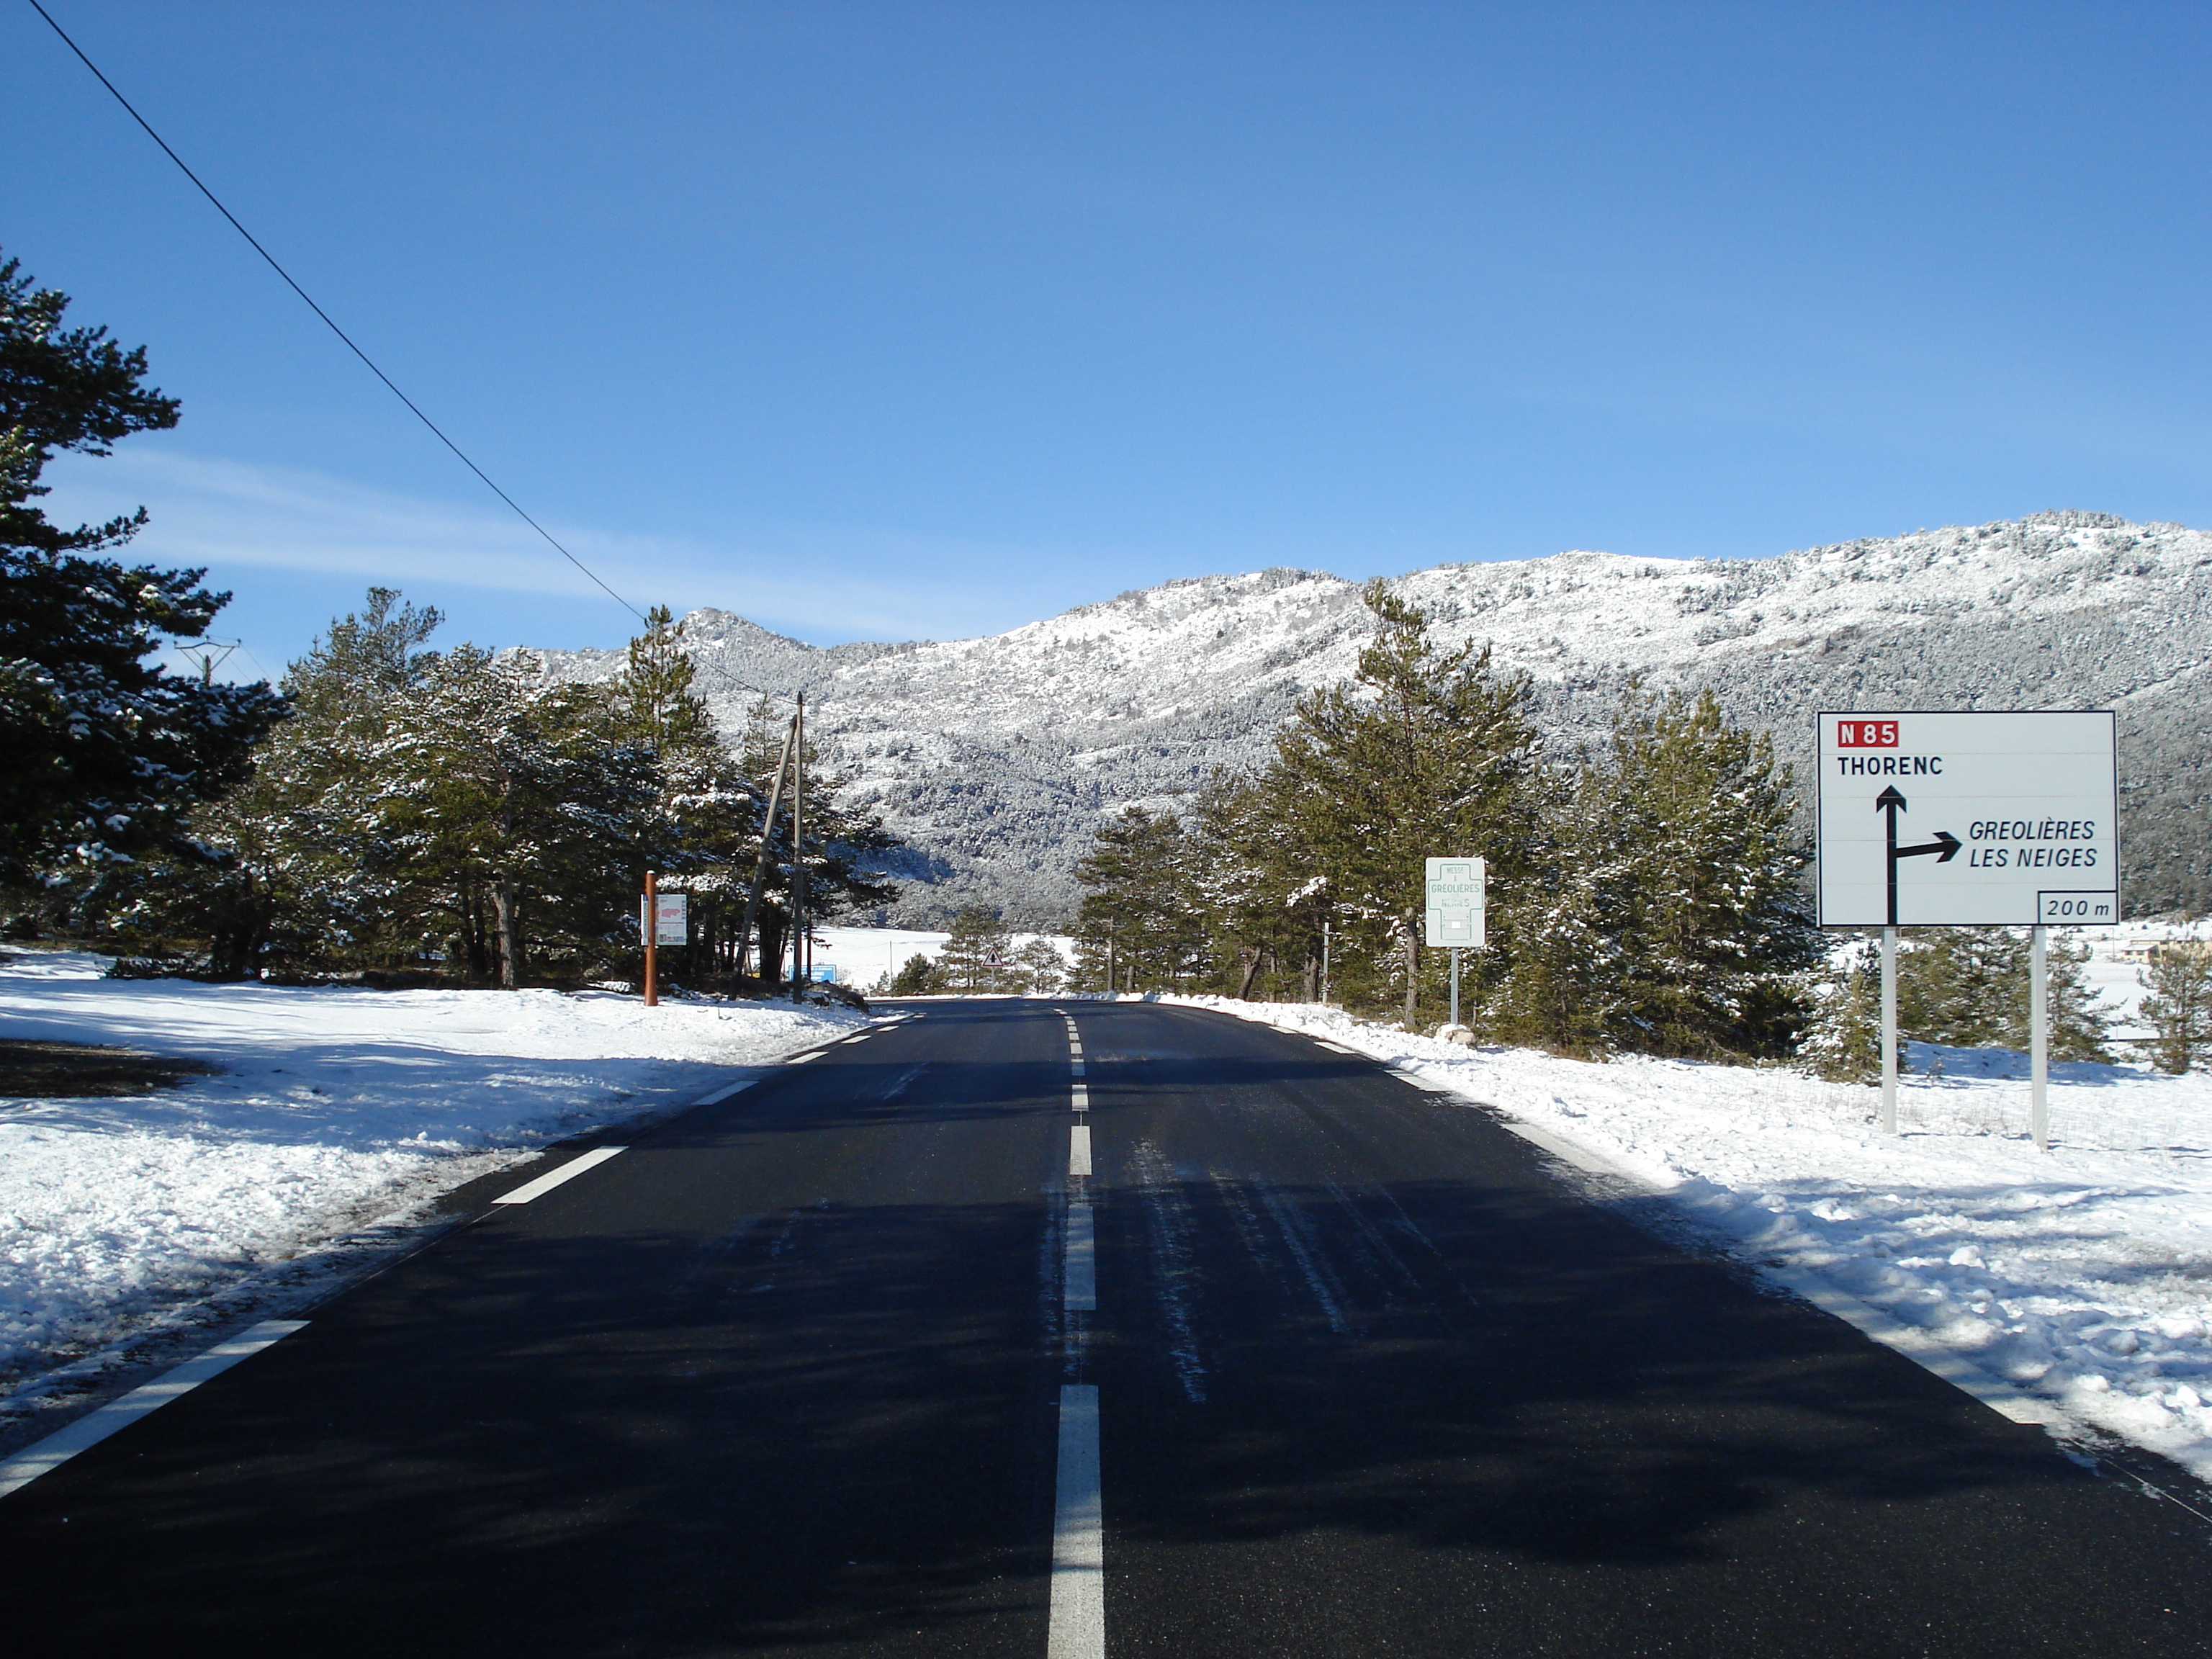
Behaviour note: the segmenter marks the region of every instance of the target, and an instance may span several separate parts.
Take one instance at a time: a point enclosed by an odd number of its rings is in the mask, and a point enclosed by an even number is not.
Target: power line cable
[[[364,352],[229,210],[97,66],[38,0],[27,2],[173,162],[294,292],[427,428],[533,531],[615,601],[642,623],[647,619],[534,519],[470,458],[368,355]]]

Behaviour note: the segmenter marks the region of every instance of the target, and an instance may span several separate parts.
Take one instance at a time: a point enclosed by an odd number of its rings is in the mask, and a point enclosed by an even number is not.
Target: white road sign
[[[1486,863],[1482,858],[1431,858],[1426,860],[1426,945],[1432,946],[1479,948],[1486,944]]]
[[[2119,918],[2114,716],[2110,711],[1951,713],[1903,712],[1874,714],[1823,712],[1818,717],[1820,921],[1826,927],[2116,922]]]
[[[688,894],[679,893],[673,894],[661,893],[655,896],[655,945],[684,945],[688,943]]]

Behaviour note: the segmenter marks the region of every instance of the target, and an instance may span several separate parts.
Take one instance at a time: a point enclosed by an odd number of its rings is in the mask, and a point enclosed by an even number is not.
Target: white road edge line
[[[1104,1659],[1103,1532],[1098,1428],[1098,1389],[1095,1385],[1067,1384],[1060,1390],[1055,1510],[1047,1659]]]
[[[1069,1205],[1064,1248],[1063,1304],[1067,1310],[1095,1311],[1097,1307],[1094,1218],[1092,1206],[1088,1202],[1073,1202]]]
[[[492,1200],[495,1205],[509,1205],[530,1202],[577,1176],[617,1156],[626,1148],[620,1146],[605,1146],[587,1152],[556,1170],[542,1176]]]
[[[759,1079],[746,1079],[730,1085],[720,1090],[700,1099],[695,1104],[701,1106],[708,1106],[720,1103],[743,1091],[752,1086]]]
[[[1091,1129],[1087,1125],[1074,1125],[1070,1131],[1069,1173],[1071,1176],[1089,1177],[1091,1174]]]
[[[37,1443],[0,1466],[0,1498],[4,1498],[153,1411],[308,1323],[301,1319],[264,1321],[91,1413]]]

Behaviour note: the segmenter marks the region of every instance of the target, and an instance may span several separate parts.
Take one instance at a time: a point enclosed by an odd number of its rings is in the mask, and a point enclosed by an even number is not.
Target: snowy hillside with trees
[[[2212,640],[2212,535],[2170,524],[2135,525],[2108,514],[2063,512],[1815,548],[1756,561],[1664,560],[1571,551],[1538,560],[1443,566],[1397,578],[1391,590],[1428,611],[1440,635],[1492,642],[1498,670],[1532,675],[1531,715],[1553,751],[1596,738],[1632,678],[1660,689],[1711,687],[1732,721],[1771,730],[1780,758],[1803,765],[1819,708],[2115,708],[2119,711],[2128,907],[2134,915],[2212,905],[2212,861],[2203,826],[2212,789],[2206,641]],[[1079,896],[1072,871],[1106,812],[1131,803],[1162,807],[1189,798],[1217,766],[1261,762],[1300,694],[1347,678],[1371,629],[1357,585],[1326,573],[1274,569],[1170,582],[981,640],[812,647],[712,609],[684,619],[700,684],[726,731],[738,731],[757,691],[808,688],[824,746],[852,775],[848,799],[872,805],[906,842],[907,896],[889,914],[910,924],[948,920],[963,901],[999,902],[1013,925],[1049,924],[1073,915]],[[620,652],[545,653],[556,675],[598,681],[622,670]]]

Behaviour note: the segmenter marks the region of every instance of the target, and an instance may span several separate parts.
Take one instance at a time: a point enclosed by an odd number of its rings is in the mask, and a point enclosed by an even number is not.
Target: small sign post
[[[1431,857],[1426,860],[1425,944],[1449,951],[1450,973],[1449,1024],[1458,1025],[1461,954],[1463,948],[1481,948],[1486,944],[1486,864],[1481,857]]]
[[[2111,711],[1900,712],[1873,714],[1829,711],[1817,715],[1819,790],[1819,904],[1820,926],[1881,928],[1882,1119],[1885,1133],[1897,1133],[1896,939],[1899,926],[2026,926],[2031,929],[2031,1125],[2039,1150],[2048,1146],[2046,925],[2109,922],[2119,920],[2115,717]]]
[[[644,954],[643,994],[646,1006],[658,1006],[657,949],[659,945],[684,945],[688,943],[688,893],[659,894],[656,872],[648,870],[644,876],[644,896],[641,905],[640,923]]]

